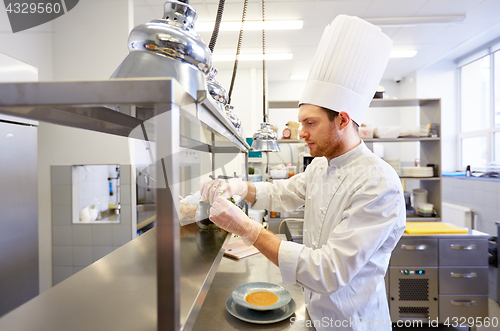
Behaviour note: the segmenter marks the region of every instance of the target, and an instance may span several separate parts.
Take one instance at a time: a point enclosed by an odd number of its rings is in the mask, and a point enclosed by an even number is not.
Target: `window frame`
[[[488,47],[486,47],[480,50],[460,61],[457,61],[457,75],[458,79],[457,86],[457,106],[457,138],[456,142],[457,150],[457,158],[456,162],[457,170],[462,171],[466,170],[466,165],[462,165],[462,157],[463,153],[462,148],[462,139],[481,137],[486,137],[487,143],[487,165],[495,159],[495,144],[494,139],[495,133],[500,133],[500,126],[495,128],[495,63],[495,53],[500,52],[500,43],[497,43]],[[463,67],[483,58],[489,55],[490,67],[490,98],[489,102],[490,106],[489,112],[490,122],[489,128],[466,132],[462,132],[462,83],[462,69]],[[485,171],[487,167],[471,169],[474,171]],[[496,157],[500,162],[500,154]],[[496,64],[500,67],[500,63]],[[500,85],[500,81],[496,83]],[[500,112],[500,108],[496,111]]]

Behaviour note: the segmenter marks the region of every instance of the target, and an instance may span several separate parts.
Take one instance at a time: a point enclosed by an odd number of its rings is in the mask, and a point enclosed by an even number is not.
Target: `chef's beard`
[[[342,154],[343,148],[342,140],[338,132],[338,131],[334,125],[332,125],[332,129],[329,135],[323,139],[318,141],[314,141],[314,144],[312,148],[310,148],[310,155],[314,157],[325,157],[330,160]]]

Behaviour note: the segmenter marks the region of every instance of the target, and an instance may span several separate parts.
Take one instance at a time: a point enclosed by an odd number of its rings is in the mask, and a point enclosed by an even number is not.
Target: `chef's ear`
[[[346,128],[351,123],[351,119],[348,113],[341,111],[338,115],[336,119],[337,119],[337,125],[338,125],[340,130],[342,130]]]

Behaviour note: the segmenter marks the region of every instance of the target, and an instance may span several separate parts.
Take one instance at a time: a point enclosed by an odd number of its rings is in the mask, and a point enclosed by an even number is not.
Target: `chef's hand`
[[[210,215],[209,219],[218,226],[226,230],[242,237],[248,245],[253,245],[257,239],[263,226],[247,217],[245,213],[231,202],[220,196],[215,199],[210,210]]]
[[[247,195],[248,191],[247,183],[238,178],[232,178],[230,179],[219,179],[204,183],[201,189],[201,200],[206,202],[208,197],[211,205],[214,202],[216,197],[221,196],[227,199],[235,195],[241,196],[243,198]]]

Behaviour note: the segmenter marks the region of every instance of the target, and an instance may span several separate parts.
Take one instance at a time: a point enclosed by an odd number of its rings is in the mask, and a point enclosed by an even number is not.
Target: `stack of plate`
[[[402,170],[402,174],[401,172],[402,177],[433,177],[434,173],[433,167],[403,167]]]
[[[296,307],[295,301],[292,298],[290,292],[285,289],[281,286],[275,284],[263,282],[256,282],[252,283],[247,283],[239,286],[234,289],[231,296],[229,296],[226,302],[226,308],[229,313],[239,319],[248,322],[258,324],[268,324],[281,321],[289,317],[294,314]],[[247,296],[256,292],[265,292],[270,293],[272,297],[278,298],[277,302],[267,305],[258,305],[247,302]]]
[[[397,173],[400,174],[400,159],[398,158],[384,158],[383,160],[385,161],[394,168]]]

